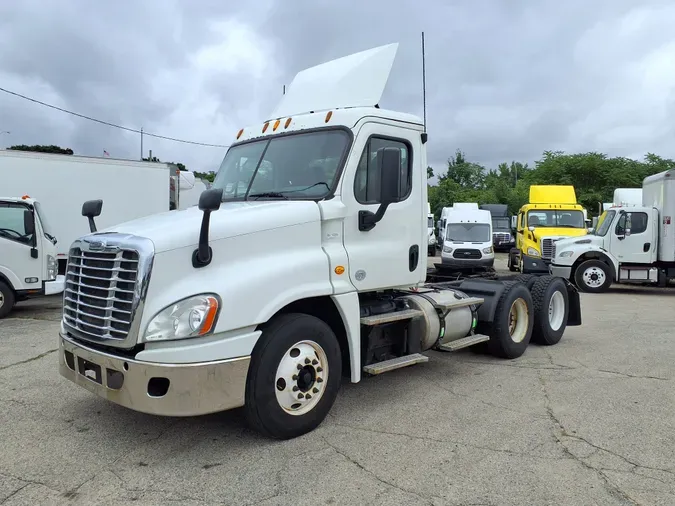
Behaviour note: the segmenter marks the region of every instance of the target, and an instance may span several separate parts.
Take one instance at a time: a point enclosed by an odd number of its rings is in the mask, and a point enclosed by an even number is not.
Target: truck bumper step
[[[362,325],[373,326],[381,324],[410,319],[424,315],[424,311],[413,309],[407,309],[398,311],[363,317],[359,320]]]
[[[426,356],[421,354],[415,353],[376,363],[367,365],[363,367],[363,372],[373,375],[381,374],[387,372],[420,363],[428,362],[429,358]]]
[[[453,352],[461,349],[466,348],[479,343],[487,341],[490,339],[489,336],[481,334],[475,334],[466,337],[443,344],[438,345],[438,349],[445,351]]]
[[[448,303],[436,304],[442,310],[454,309],[467,306],[474,305],[479,305],[484,303],[484,299],[475,297],[470,297],[462,299],[457,299]]]

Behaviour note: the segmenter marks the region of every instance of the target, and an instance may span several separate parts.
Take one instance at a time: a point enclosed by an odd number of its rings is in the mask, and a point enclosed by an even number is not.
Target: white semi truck
[[[17,302],[36,296],[57,294],[63,291],[65,279],[64,275],[58,275],[56,238],[38,201],[27,196],[18,197],[0,197],[0,319],[8,316]]]
[[[569,279],[583,292],[605,292],[613,283],[652,284],[665,287],[675,277],[675,170],[671,169],[645,178],[641,189],[618,189],[614,196],[614,205],[602,213],[593,234],[580,238],[563,239],[555,243],[553,260],[550,269],[552,274]],[[631,194],[617,195],[618,190],[632,190]],[[641,203],[635,201],[641,196]]]
[[[239,130],[210,189],[202,193],[198,208],[151,216],[87,235],[74,242],[70,250],[60,334],[59,374],[93,393],[128,408],[157,415],[192,416],[242,407],[251,426],[270,437],[288,439],[309,432],[322,422],[336,399],[343,375],[357,384],[364,374],[378,374],[430,360],[424,350],[452,351],[475,345],[507,359],[522,356],[531,339],[550,345],[559,342],[567,326],[581,324],[579,294],[568,281],[550,276],[507,281],[469,280],[426,285],[427,197],[426,131],[419,117],[379,108],[378,104],[393,64],[397,43],[335,60],[298,73],[270,120]],[[100,202],[86,202],[82,213],[93,220],[101,211]]]

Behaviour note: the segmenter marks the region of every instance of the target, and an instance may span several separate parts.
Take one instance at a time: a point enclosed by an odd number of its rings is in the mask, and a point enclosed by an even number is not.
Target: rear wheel
[[[532,297],[529,290],[523,283],[515,281],[504,281],[505,289],[498,300],[493,321],[492,327],[489,333],[490,339],[488,343],[488,349],[491,354],[504,358],[513,359],[521,356],[525,351],[530,341],[532,335],[534,318]]]
[[[320,425],[327,415],[336,399],[341,380],[342,362],[340,346],[331,328],[322,320],[306,314],[293,313],[279,315],[263,328],[263,333],[253,351],[246,386],[245,411],[248,422],[256,430],[269,437],[284,439],[297,437],[313,430]]]
[[[542,345],[556,345],[562,337],[566,328],[569,312],[569,303],[567,289],[564,281],[560,278],[549,276],[542,276],[535,279],[531,290],[534,312],[534,326],[532,340]]]
[[[508,261],[508,265],[509,271],[513,272],[517,272],[518,270],[517,265],[515,260],[515,256],[513,250],[509,251]]]
[[[14,291],[5,283],[0,280],[0,318],[6,317],[10,312],[14,306],[16,301]]]
[[[577,267],[574,276],[575,283],[581,292],[600,293],[607,291],[612,282],[612,276],[609,266],[605,263],[596,259],[591,259],[585,261]]]
[[[515,281],[519,281],[526,285],[528,289],[530,289],[531,290],[534,283],[537,279],[537,276],[532,274],[520,274],[515,277]]]

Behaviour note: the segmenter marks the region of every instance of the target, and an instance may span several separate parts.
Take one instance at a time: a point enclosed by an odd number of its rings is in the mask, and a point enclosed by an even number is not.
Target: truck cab
[[[515,239],[511,225],[511,221],[508,210],[507,204],[481,204],[479,208],[490,212],[492,223],[492,228],[493,246],[496,251],[507,251],[515,246]]]
[[[570,280],[582,291],[596,293],[607,291],[613,283],[630,284],[657,284],[664,287],[675,275],[675,223],[671,220],[675,210],[675,170],[670,170],[645,178],[642,189],[623,189],[623,198],[615,192],[614,205],[603,212],[593,233],[583,238],[563,239],[554,244],[551,273]],[[630,195],[624,190],[631,190]]]
[[[585,209],[577,203],[574,187],[561,185],[532,185],[530,189],[529,200],[512,219],[512,225],[516,232],[516,246],[509,252],[508,266],[511,271],[518,271],[522,273],[541,274],[549,274],[549,266],[552,258],[553,246],[556,241],[566,237],[577,237],[586,235],[588,231]]]
[[[56,240],[42,211],[39,202],[27,196],[21,197],[0,197],[0,319],[9,315],[16,302],[35,296],[61,293],[64,288],[64,276],[58,276]]]
[[[202,193],[197,207],[148,216],[81,237],[71,245],[66,283],[78,291],[78,299],[65,297],[59,339],[59,372],[63,377],[101,397],[131,409],[156,415],[193,416],[243,407],[249,424],[264,435],[285,440],[315,429],[327,415],[338,394],[343,376],[356,384],[365,375],[375,375],[429,361],[426,350],[452,351],[483,343],[492,354],[508,359],[523,355],[531,339],[556,345],[568,325],[580,325],[579,295],[569,282],[549,276],[531,289],[521,281],[467,280],[427,285],[427,262],[423,252],[428,240],[426,130],[420,117],[378,107],[399,45],[392,44],[321,64],[298,73],[277,108],[266,121],[238,130],[210,189]],[[563,298],[558,316],[534,311],[559,295]],[[93,222],[102,208],[85,203],[82,213]]]

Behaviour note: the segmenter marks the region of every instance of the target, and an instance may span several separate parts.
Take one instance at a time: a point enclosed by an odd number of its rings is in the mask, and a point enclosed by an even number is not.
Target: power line
[[[52,105],[38,100],[0,87],[0,91],[4,92],[29,101],[78,117],[101,124],[130,132],[139,134],[143,136],[148,136],[171,141],[201,146],[225,148],[229,147],[228,145],[212,144],[186,140],[155,134],[153,134],[141,129],[135,129],[97,119]]]

